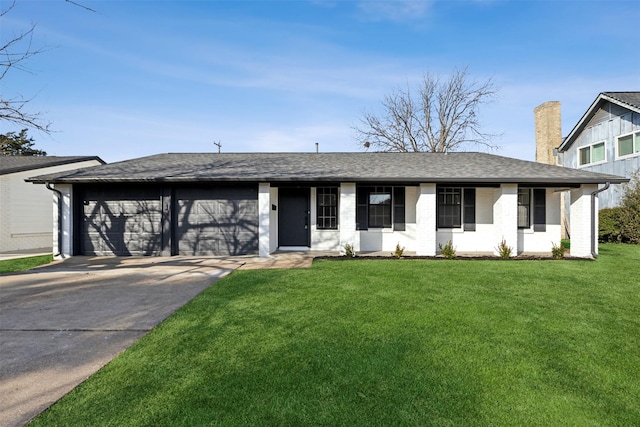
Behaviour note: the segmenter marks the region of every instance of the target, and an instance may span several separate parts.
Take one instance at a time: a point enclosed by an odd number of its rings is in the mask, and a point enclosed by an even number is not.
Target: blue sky
[[[534,160],[533,108],[549,99],[562,102],[563,134],[567,134],[601,91],[640,90],[640,1],[461,1],[359,1],[355,0],[277,1],[77,1],[97,12],[91,12],[62,0],[18,0],[14,9],[4,16],[0,31],[3,40],[36,23],[33,45],[47,50],[29,60],[25,70],[12,70],[0,83],[3,95],[33,97],[29,109],[42,112],[53,123],[51,136],[31,131],[37,146],[52,155],[97,155],[110,162],[164,152],[217,152],[213,142],[221,140],[223,152],[315,151],[316,141],[322,151],[359,151],[352,129],[364,112],[379,112],[381,99],[396,88],[416,84],[426,72],[447,75],[455,68],[467,67],[472,77],[481,81],[491,78],[499,90],[497,99],[480,110],[485,131],[502,135],[494,141],[503,147],[496,154]],[[0,122],[1,133],[18,129]]]

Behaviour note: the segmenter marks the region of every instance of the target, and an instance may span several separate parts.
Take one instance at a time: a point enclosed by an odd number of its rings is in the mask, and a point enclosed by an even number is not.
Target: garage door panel
[[[179,242],[179,252],[183,255],[193,255],[208,256],[219,255],[220,251],[220,240],[215,238],[191,238],[189,239],[184,239]]]
[[[161,253],[162,207],[159,188],[134,188],[125,189],[112,188],[85,190],[83,197],[83,221],[80,242],[82,255],[149,255]]]
[[[84,189],[81,212],[84,218],[80,228],[80,252],[89,255],[154,255],[162,253],[162,246],[173,240],[172,253],[191,255],[229,255],[254,254],[258,252],[258,218],[257,185],[234,187],[200,187],[164,189],[141,186]],[[162,197],[170,197],[171,203],[163,206]],[[171,227],[163,228],[163,220]]]
[[[152,233],[138,233],[134,234],[125,234],[121,250],[125,250],[134,254],[145,255],[154,255],[158,253],[158,248],[160,244],[160,235]]]
[[[253,254],[258,252],[258,231],[257,186],[231,188],[223,187],[179,189],[177,193],[177,229],[178,253],[184,255],[230,255]]]

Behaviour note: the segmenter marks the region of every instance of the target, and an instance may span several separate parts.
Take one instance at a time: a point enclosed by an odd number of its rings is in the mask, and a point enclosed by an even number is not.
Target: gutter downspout
[[[52,187],[50,183],[46,182],[45,184],[46,188],[57,194],[58,203],[57,204],[58,208],[57,229],[58,233],[57,244],[57,254],[52,255],[55,257],[62,255],[62,228],[61,224],[62,220],[62,200],[63,196],[60,191]]]
[[[598,230],[596,228],[596,219],[595,214],[596,216],[595,202],[598,194],[607,190],[610,186],[610,182],[606,182],[605,186],[601,189],[599,189],[591,193],[591,228],[592,232],[591,245],[591,253],[593,258],[597,258],[596,247],[596,242]]]

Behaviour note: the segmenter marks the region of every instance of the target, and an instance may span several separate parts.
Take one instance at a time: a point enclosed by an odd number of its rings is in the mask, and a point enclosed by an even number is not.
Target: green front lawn
[[[376,425],[640,425],[640,246],[602,245],[598,261],[513,261],[403,260],[319,261],[309,270],[238,271],[215,284],[38,418],[33,425],[156,425],[325,425],[329,426]]]
[[[47,264],[53,261],[53,255],[42,255],[40,256],[36,256],[24,258],[13,259],[0,261],[0,274],[4,273],[21,271],[28,270],[41,265]]]

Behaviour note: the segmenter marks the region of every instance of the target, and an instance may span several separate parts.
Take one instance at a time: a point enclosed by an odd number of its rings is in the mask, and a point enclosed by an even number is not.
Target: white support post
[[[598,201],[596,196],[595,204],[595,216],[592,217],[591,194],[598,189],[598,184],[587,184],[571,191],[570,218],[570,232],[571,240],[570,255],[575,257],[592,258],[592,244],[597,256],[597,241],[598,219]]]
[[[504,239],[507,245],[513,249],[513,255],[517,255],[518,241],[518,188],[517,184],[502,184],[497,191],[496,200],[494,204],[494,224],[496,233],[495,237],[494,254],[499,255],[497,248],[498,244]]]
[[[416,254],[422,256],[435,256],[437,243],[436,234],[436,184],[420,184],[420,190],[416,207]]]
[[[270,253],[270,218],[271,208],[270,185],[269,183],[259,183],[258,192],[258,209],[259,231],[258,230],[259,238],[259,257],[269,257]]]
[[[356,229],[356,211],[357,207],[356,202],[356,183],[341,183],[340,188],[339,211],[339,239],[340,250],[342,250],[346,244],[351,244],[356,252],[360,250],[359,232]]]
[[[74,251],[73,244],[74,237],[73,230],[74,230],[73,223],[73,186],[69,184],[57,184],[53,187],[61,193],[61,201],[55,191],[53,194],[53,253],[57,255],[60,248],[60,253],[57,258],[64,258],[72,256]],[[61,228],[60,232],[62,240],[62,245],[58,244],[59,231],[58,227]],[[62,213],[62,217],[58,219],[58,212]],[[61,203],[61,210],[59,211],[58,203]]]

